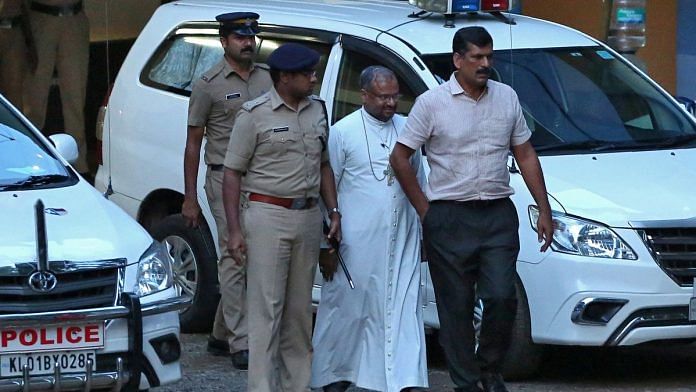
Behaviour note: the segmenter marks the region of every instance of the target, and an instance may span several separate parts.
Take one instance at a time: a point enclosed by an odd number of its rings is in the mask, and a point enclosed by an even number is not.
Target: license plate
[[[19,353],[33,353],[41,351],[65,351],[95,349],[104,347],[104,322],[78,324],[57,326],[51,325],[36,327],[8,328],[0,328],[0,355]]]
[[[96,355],[94,350],[90,351],[64,351],[33,353],[24,354],[20,353],[0,356],[0,377],[22,376],[24,365],[27,365],[30,375],[42,375],[53,374],[56,363],[60,369],[61,373],[70,373],[85,372],[88,360],[92,360],[92,370],[96,370]]]
[[[696,297],[692,297],[690,300],[689,309],[689,321],[696,321]]]

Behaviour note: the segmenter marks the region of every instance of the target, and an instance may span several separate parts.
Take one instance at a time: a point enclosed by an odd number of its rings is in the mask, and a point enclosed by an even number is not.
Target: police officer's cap
[[[220,35],[226,36],[231,33],[243,36],[253,36],[259,33],[258,22],[259,15],[257,13],[249,12],[233,12],[231,13],[227,13],[216,16],[216,20],[220,23]]]
[[[271,68],[279,71],[290,72],[296,72],[310,70],[314,68],[318,62],[320,57],[319,53],[312,49],[303,45],[295,43],[289,43],[281,46],[273,51],[269,56],[266,62]]]

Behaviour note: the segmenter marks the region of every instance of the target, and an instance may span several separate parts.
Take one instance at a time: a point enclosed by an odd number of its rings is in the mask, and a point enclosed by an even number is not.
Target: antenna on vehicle
[[[112,1],[111,0],[104,1],[106,40],[106,78],[107,94],[110,94],[111,75],[110,60],[110,34],[109,5]],[[104,119],[107,124],[107,131],[109,139],[108,148],[108,168],[107,173],[108,177],[107,184],[107,188],[104,193],[104,197],[107,198],[113,194],[111,170],[112,170],[111,161],[111,112],[107,107],[105,115],[109,118]],[[103,140],[103,132],[102,134],[102,142]]]

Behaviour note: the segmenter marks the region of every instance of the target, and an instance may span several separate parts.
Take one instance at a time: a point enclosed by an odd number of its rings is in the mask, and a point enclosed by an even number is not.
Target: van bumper
[[[56,370],[53,375],[30,376],[26,370],[21,378],[10,378],[0,379],[0,392],[47,390],[71,391],[76,390],[105,389],[119,390],[127,386],[134,389],[153,387],[179,379],[181,375],[178,357],[180,351],[179,338],[178,311],[190,305],[192,299],[188,297],[166,298],[141,305],[140,298],[131,293],[124,293],[121,297],[121,305],[101,308],[12,315],[0,315],[0,324],[6,327],[36,326],[38,324],[62,324],[71,322],[90,322],[107,321],[105,347],[97,351],[97,370],[93,371],[88,366],[83,373],[61,374],[60,369]]]

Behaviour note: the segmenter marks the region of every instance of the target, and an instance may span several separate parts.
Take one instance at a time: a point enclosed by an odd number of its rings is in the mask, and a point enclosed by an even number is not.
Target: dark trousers
[[[482,372],[499,372],[508,347],[516,308],[515,284],[516,276],[516,261],[519,250],[518,219],[515,207],[509,197],[490,201],[459,202],[439,201],[432,202],[423,222],[424,242],[435,292],[440,323],[440,342],[447,358],[450,375],[457,387],[467,387],[478,381]],[[473,324],[474,303],[477,296],[483,301],[483,312],[478,350],[475,350],[475,334]]]

